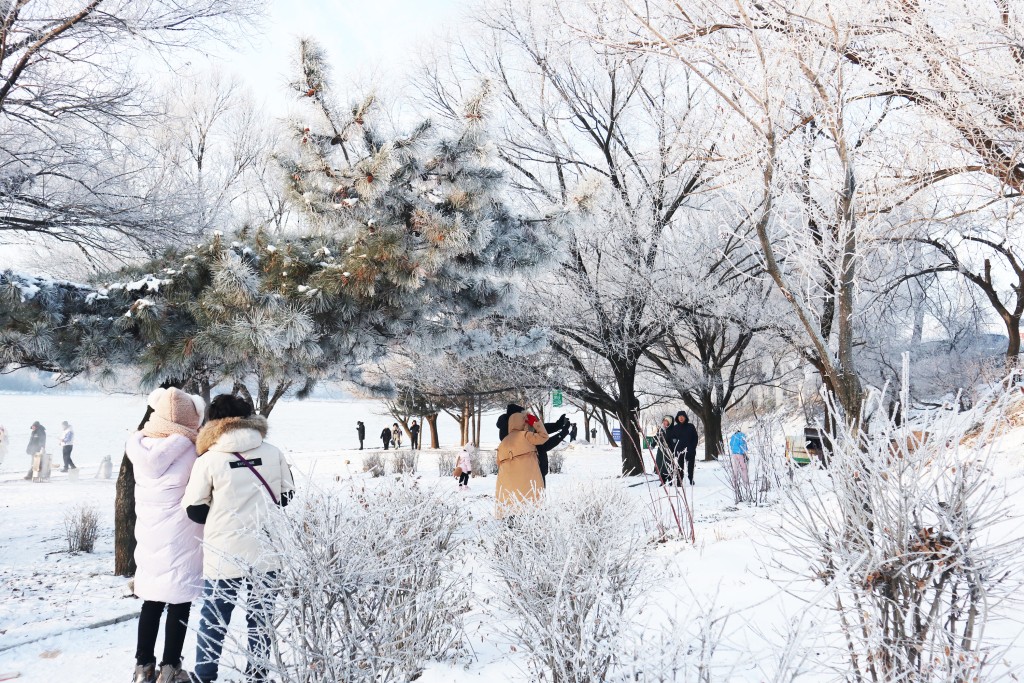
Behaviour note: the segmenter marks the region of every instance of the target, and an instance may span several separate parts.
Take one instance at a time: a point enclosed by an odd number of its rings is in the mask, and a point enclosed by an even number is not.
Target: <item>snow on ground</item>
[[[143,413],[145,400],[139,396],[53,395],[0,395],[0,420],[12,435],[11,449],[0,470],[0,673],[21,672],[20,682],[74,680],[86,683],[129,679],[134,660],[135,620],[140,602],[132,596],[126,580],[111,575],[114,481],[94,477],[103,455],[111,455],[116,468],[124,440]],[[736,652],[727,653],[736,668],[723,680],[759,681],[758,665],[772,657],[790,622],[809,620],[797,586],[780,586],[772,568],[775,559],[763,541],[764,529],[783,522],[784,509],[735,507],[719,464],[698,462],[693,499],[697,543],[669,541],[654,549],[649,569],[652,606],[639,617],[648,623],[675,616],[684,622],[714,601],[720,612],[736,612],[727,630]],[[353,450],[356,419],[365,421],[370,438],[391,421],[378,404],[364,401],[283,402],[272,414],[270,440],[287,451],[302,486],[330,486],[340,479],[363,477],[360,452]],[[465,618],[473,656],[460,665],[432,664],[420,679],[424,683],[484,681],[531,681],[524,656],[497,635],[484,610],[476,608]],[[577,444],[567,449],[565,473],[548,477],[552,493],[597,482],[623,488],[643,511],[659,490],[620,477],[617,450]],[[48,425],[53,452],[60,421],[67,418],[75,427],[78,441],[75,458],[81,469],[78,481],[56,471],[50,483],[24,482],[29,458],[24,454],[28,424],[37,419]],[[474,520],[489,519],[493,509],[494,477],[474,478],[467,493],[458,492],[451,477],[440,477],[436,456],[424,450],[417,473],[422,483],[456,495]],[[95,553],[75,556],[63,552],[64,513],[81,504],[95,504],[101,513],[102,535]],[[1002,470],[1024,509],[1022,470],[1015,457],[1024,441],[1024,427],[1005,438]],[[457,426],[442,422],[442,443],[452,444],[457,440]],[[193,662],[195,639],[192,634],[185,647],[186,667]],[[813,643],[813,624],[803,624],[811,633],[806,640]]]

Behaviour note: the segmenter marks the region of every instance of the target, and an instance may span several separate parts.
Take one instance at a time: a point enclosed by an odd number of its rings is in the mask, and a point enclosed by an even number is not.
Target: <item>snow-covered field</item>
[[[11,451],[0,468],[0,672],[20,672],[20,680],[101,682],[129,680],[134,661],[135,621],[140,602],[131,595],[125,579],[111,575],[114,481],[95,478],[98,462],[109,453],[118,464],[122,442],[142,414],[144,403],[140,397],[73,395],[1,395],[0,420],[12,434]],[[715,680],[759,681],[794,623],[802,635],[805,657],[816,658],[814,617],[804,600],[813,597],[813,586],[780,580],[763,529],[782,523],[783,509],[734,506],[720,464],[699,462],[692,495],[697,543],[674,540],[656,545],[649,559],[649,606],[640,617],[649,622],[674,616],[689,625],[714,602],[719,614],[735,614],[726,624],[728,651],[720,653],[731,673]],[[363,419],[371,436],[388,420],[372,402],[285,402],[272,415],[270,440],[288,451],[301,485],[327,484],[353,477],[363,478],[360,453],[352,450],[355,420]],[[431,664],[420,680],[426,683],[482,681],[531,681],[524,654],[499,636],[480,605],[465,618],[472,652],[461,665]],[[641,511],[649,507],[658,490],[619,476],[618,452],[614,449],[576,445],[566,449],[565,473],[548,477],[552,494],[596,482],[623,489]],[[24,450],[28,425],[37,418],[49,427],[52,440],[61,419],[72,421],[77,433],[76,459],[82,471],[76,482],[58,471],[48,484],[22,481],[29,462]],[[469,493],[459,493],[452,478],[439,476],[436,457],[425,451],[417,474],[422,484],[447,493],[464,505],[472,526],[491,518],[495,478],[473,479]],[[72,556],[63,551],[64,513],[81,504],[95,504],[101,512],[103,532],[96,553]],[[1018,453],[1024,430],[1009,433],[1000,457],[1000,471],[1024,509]],[[457,436],[455,424],[444,424],[441,441],[451,444]],[[194,636],[186,644],[186,668],[192,664]],[[1017,663],[1024,662],[1020,647],[1011,653]],[[386,485],[387,478],[368,481],[371,486]]]

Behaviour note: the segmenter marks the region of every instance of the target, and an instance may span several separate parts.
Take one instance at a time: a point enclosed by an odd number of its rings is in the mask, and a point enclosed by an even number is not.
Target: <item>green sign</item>
[[[557,408],[562,407],[563,403],[563,395],[561,391],[556,390],[552,392],[552,407]]]

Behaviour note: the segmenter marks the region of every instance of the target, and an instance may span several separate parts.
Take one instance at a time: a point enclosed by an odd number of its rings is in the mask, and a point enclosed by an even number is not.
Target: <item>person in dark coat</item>
[[[380,437],[382,440],[384,450],[389,450],[389,448],[392,436],[392,430],[386,426],[381,433]]]
[[[517,413],[524,412],[526,408],[510,402],[507,407],[506,413],[498,417],[496,424],[499,432],[499,440],[503,440],[507,437],[509,432],[508,427],[508,421],[510,416]]]
[[[682,472],[685,465],[688,478],[690,485],[694,485],[694,474],[696,451],[698,443],[698,433],[693,424],[689,422],[686,411],[679,411],[673,424],[667,431],[666,437],[669,450],[677,460],[679,468],[679,485],[682,485]]]
[[[569,434],[569,422],[567,416],[562,415],[559,420],[553,423],[546,423],[545,428],[549,434],[549,439],[537,447],[539,464],[541,469],[542,478],[546,485],[546,475],[549,469],[548,464],[548,454],[563,441]]]
[[[361,421],[357,421],[357,432],[359,443],[359,450],[363,450],[366,431],[364,423]]]
[[[656,456],[656,470],[662,484],[669,483],[669,475],[670,457],[667,457],[668,453],[668,440],[667,433],[672,425],[672,416],[665,415],[656,435],[656,443],[657,447]]]
[[[415,450],[420,448],[420,426],[416,420],[413,420],[409,429],[411,436],[411,449]]]
[[[576,440],[578,431],[576,423],[571,423],[569,431],[569,438],[570,444]]]
[[[46,429],[37,421],[30,426],[31,433],[30,440],[26,449],[26,453],[31,456],[41,452],[45,452],[46,444]],[[27,480],[32,480],[33,469],[30,464],[30,468],[25,478]]]

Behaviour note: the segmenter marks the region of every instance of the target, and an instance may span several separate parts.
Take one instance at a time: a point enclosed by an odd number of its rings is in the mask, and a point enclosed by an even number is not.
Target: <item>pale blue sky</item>
[[[439,39],[446,31],[457,30],[466,8],[476,4],[474,0],[269,0],[269,10],[260,35],[233,52],[218,50],[229,68],[244,78],[259,96],[271,95],[287,81],[298,36],[308,36],[318,39],[329,53],[336,81],[352,79],[357,86],[367,84],[387,84],[413,64],[422,47]],[[268,103],[276,109],[277,103],[270,99]]]

